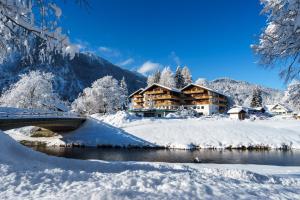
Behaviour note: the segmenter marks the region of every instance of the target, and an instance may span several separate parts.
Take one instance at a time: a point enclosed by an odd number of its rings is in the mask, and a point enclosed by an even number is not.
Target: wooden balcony
[[[202,105],[213,104],[209,101],[186,101],[185,104],[188,105]]]
[[[204,93],[204,90],[186,90],[188,91],[183,91],[183,93],[188,94],[193,94],[200,93]]]
[[[173,99],[180,100],[180,97],[172,95],[161,95],[159,96],[154,96],[153,95],[152,100],[158,100]]]
[[[143,105],[133,105],[133,108],[136,109],[142,109],[143,107]]]
[[[154,91],[146,91],[145,94],[162,94],[167,93],[165,91],[161,90],[156,90]]]
[[[189,100],[200,99],[207,99],[212,98],[212,96],[206,95],[191,95],[191,96],[184,98]]]
[[[143,101],[143,99],[134,99],[133,102],[138,103],[142,103]]]

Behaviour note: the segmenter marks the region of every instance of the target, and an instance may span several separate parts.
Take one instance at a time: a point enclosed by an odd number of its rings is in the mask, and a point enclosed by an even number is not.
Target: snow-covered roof
[[[129,94],[129,98],[130,98],[134,95],[144,90],[142,89],[144,88],[141,88],[137,90],[130,95]]]
[[[144,92],[148,90],[150,88],[154,86],[156,86],[161,87],[174,92],[178,93],[182,92],[181,91],[175,88],[166,87],[166,86],[159,84],[155,83],[145,88],[142,92]]]
[[[212,89],[205,86],[199,85],[194,83],[190,83],[190,84],[181,89],[181,91],[185,89],[190,86],[193,86],[200,87],[209,91],[222,95],[228,97],[228,96],[222,93]]]
[[[246,112],[246,110],[242,107],[235,107],[233,108],[232,108],[226,113],[231,114],[236,114],[242,112]]]
[[[270,105],[266,105],[265,108],[269,111],[270,111],[277,106],[279,106],[283,109],[288,112],[289,112],[293,111],[285,105],[284,105],[280,103],[276,103],[278,104]]]

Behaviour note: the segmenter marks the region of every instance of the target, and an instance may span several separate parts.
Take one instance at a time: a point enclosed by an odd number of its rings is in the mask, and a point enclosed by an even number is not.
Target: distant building
[[[278,103],[279,104],[271,105],[267,105],[265,106],[268,113],[269,112],[271,114],[276,115],[289,114],[293,113],[291,112],[293,111],[286,106],[282,104]]]
[[[254,108],[250,107],[251,108],[247,108],[247,113],[250,114],[262,114],[266,112],[265,108],[263,107],[258,107]]]
[[[129,97],[131,100],[132,107],[136,109],[140,109],[143,108],[143,95],[140,94],[141,91],[143,91],[143,88],[140,89],[131,94]]]
[[[242,107],[236,107],[232,108],[227,112],[230,116],[230,118],[235,119],[244,120],[246,117],[247,112],[246,109],[245,109]]]
[[[204,115],[208,115],[220,113],[225,113],[228,108],[228,100],[226,96],[218,92],[206,87],[194,84],[189,84],[181,90],[184,95],[184,106],[188,108],[191,108],[195,110],[199,113]]]
[[[209,115],[219,113],[225,113],[228,107],[228,101],[226,96],[220,93],[206,87],[194,84],[190,84],[182,89],[180,90],[173,88],[166,87],[162,85],[156,83],[146,88],[138,90],[129,96],[131,100],[131,111],[139,114],[145,116],[164,116],[169,113],[177,111],[178,109],[182,107],[186,109],[192,109],[196,111],[199,115]]]

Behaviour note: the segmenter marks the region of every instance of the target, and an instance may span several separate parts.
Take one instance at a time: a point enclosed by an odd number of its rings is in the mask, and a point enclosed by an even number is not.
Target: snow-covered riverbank
[[[234,120],[224,117],[217,116],[210,118],[171,119],[157,119],[145,118],[143,119],[134,117],[124,112],[120,112],[116,114],[104,116],[94,115],[79,129],[71,133],[51,138],[33,138],[28,136],[25,129],[9,131],[7,133],[17,140],[23,140],[42,141],[50,145],[61,145],[73,143],[89,146],[105,145],[118,146],[158,146],[170,148],[186,149],[193,148],[224,148],[259,147],[300,149],[300,121],[292,119],[271,118],[262,120],[257,119],[254,121],[249,120],[241,121]]]
[[[52,157],[36,152],[21,145],[16,142],[7,135],[0,132],[0,199],[50,199],[54,198],[67,199],[183,199],[235,199],[240,198],[295,199],[300,198],[300,167],[287,167],[244,165],[189,164],[140,163],[130,162],[125,162],[83,161]]]

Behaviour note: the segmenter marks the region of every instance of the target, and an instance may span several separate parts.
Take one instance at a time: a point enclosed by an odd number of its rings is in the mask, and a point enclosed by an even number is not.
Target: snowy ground
[[[74,160],[62,158],[51,157],[24,147],[16,142],[7,135],[0,132],[0,199],[121,199],[246,199],[300,199],[300,167],[287,167],[244,165],[188,164],[190,165],[178,164],[119,162],[89,161]]]
[[[83,126],[75,131],[68,134],[64,134],[60,137],[46,138],[32,138],[26,135],[26,130],[22,129],[9,131],[6,132],[17,140],[37,140],[46,142],[49,145],[58,145],[68,143],[74,143],[83,144],[89,146],[105,145],[120,146],[162,146],[172,148],[186,149],[198,147],[203,148],[222,148],[231,147],[235,148],[244,146],[247,147],[262,147],[279,148],[286,147],[296,149],[300,149],[300,121],[292,119],[283,119],[279,117],[261,120],[257,119],[254,121],[250,120],[240,121],[218,116],[207,118],[173,119],[155,119],[147,118],[143,119],[132,116],[124,112],[120,112],[114,115],[101,116],[96,114],[92,116]]]

